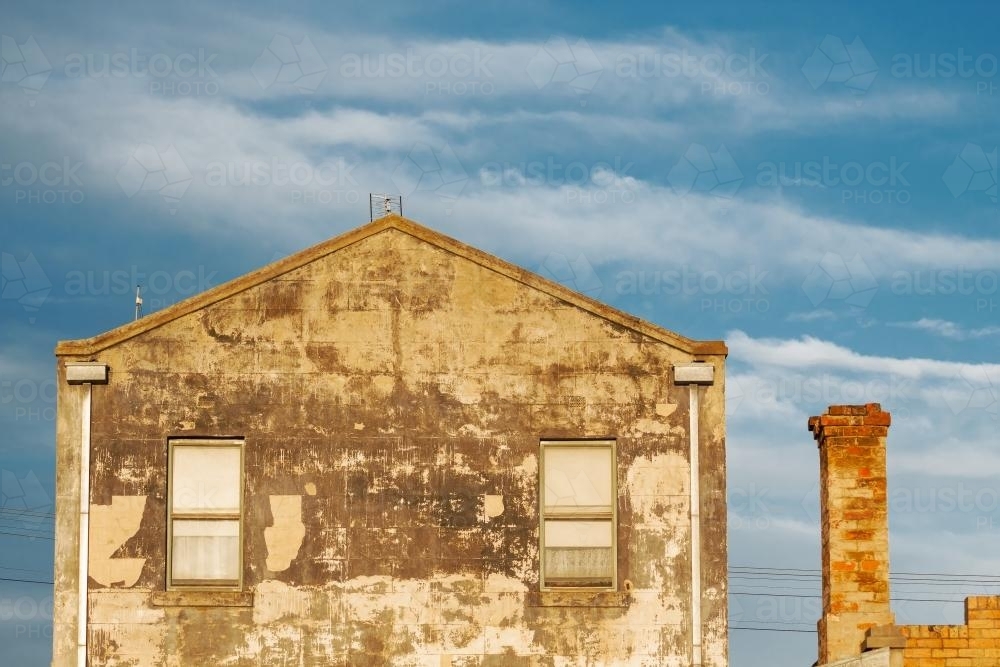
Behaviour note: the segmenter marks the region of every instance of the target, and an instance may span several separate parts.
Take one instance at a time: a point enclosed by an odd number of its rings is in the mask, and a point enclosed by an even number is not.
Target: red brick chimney
[[[859,656],[866,648],[875,648],[874,641],[866,643],[866,632],[873,627],[894,625],[894,617],[890,608],[886,464],[886,440],[891,414],[882,411],[878,403],[858,406],[848,405],[830,406],[826,414],[810,418],[807,426],[816,439],[820,453],[820,482],[823,618],[818,622],[819,664]]]

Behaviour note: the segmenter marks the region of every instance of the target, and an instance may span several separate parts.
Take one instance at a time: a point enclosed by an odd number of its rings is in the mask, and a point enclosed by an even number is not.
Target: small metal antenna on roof
[[[135,320],[138,320],[142,315],[142,310],[143,300],[141,296],[141,285],[137,285],[136,289],[135,302]]]
[[[375,193],[370,193],[370,220],[374,221],[376,219],[390,215],[402,215],[402,199],[401,195],[395,195]]]

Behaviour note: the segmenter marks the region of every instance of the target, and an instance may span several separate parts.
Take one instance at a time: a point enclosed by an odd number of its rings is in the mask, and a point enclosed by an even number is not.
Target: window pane
[[[580,521],[546,520],[545,525],[545,537],[546,547],[609,547],[613,546],[612,521]]]
[[[172,580],[239,581],[239,520],[173,520],[172,566]]]
[[[570,507],[598,509],[609,509],[612,504],[612,449],[608,447],[589,447],[551,446],[544,447],[545,506],[550,507]]]
[[[237,514],[240,510],[240,448],[232,446],[173,446],[172,489],[172,506],[174,512],[217,513]]]
[[[609,521],[545,521],[545,583],[549,586],[611,586],[614,569],[613,554],[613,523]]]
[[[602,586],[611,587],[613,576],[612,548],[546,548],[545,553],[545,586]]]

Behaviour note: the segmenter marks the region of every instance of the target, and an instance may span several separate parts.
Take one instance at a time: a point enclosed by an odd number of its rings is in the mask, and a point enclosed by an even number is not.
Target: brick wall
[[[907,640],[904,656],[904,667],[994,667],[1000,664],[1000,596],[975,596],[966,599],[966,623],[962,625],[922,625],[900,626],[900,630]]]

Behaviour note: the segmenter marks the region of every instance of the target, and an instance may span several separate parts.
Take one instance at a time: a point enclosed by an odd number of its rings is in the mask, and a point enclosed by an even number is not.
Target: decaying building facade
[[[643,322],[400,217],[391,215],[99,337],[58,344],[57,513],[54,665],[354,665],[634,665],[723,667],[727,664],[724,343],[693,341]]]
[[[995,667],[1000,664],[1000,596],[972,596],[965,600],[965,623],[961,625],[896,625],[890,602],[889,540],[887,487],[886,442],[891,419],[878,403],[863,405],[833,405],[825,414],[812,417],[807,424],[819,447],[822,550],[822,617],[818,624],[819,667]]]

